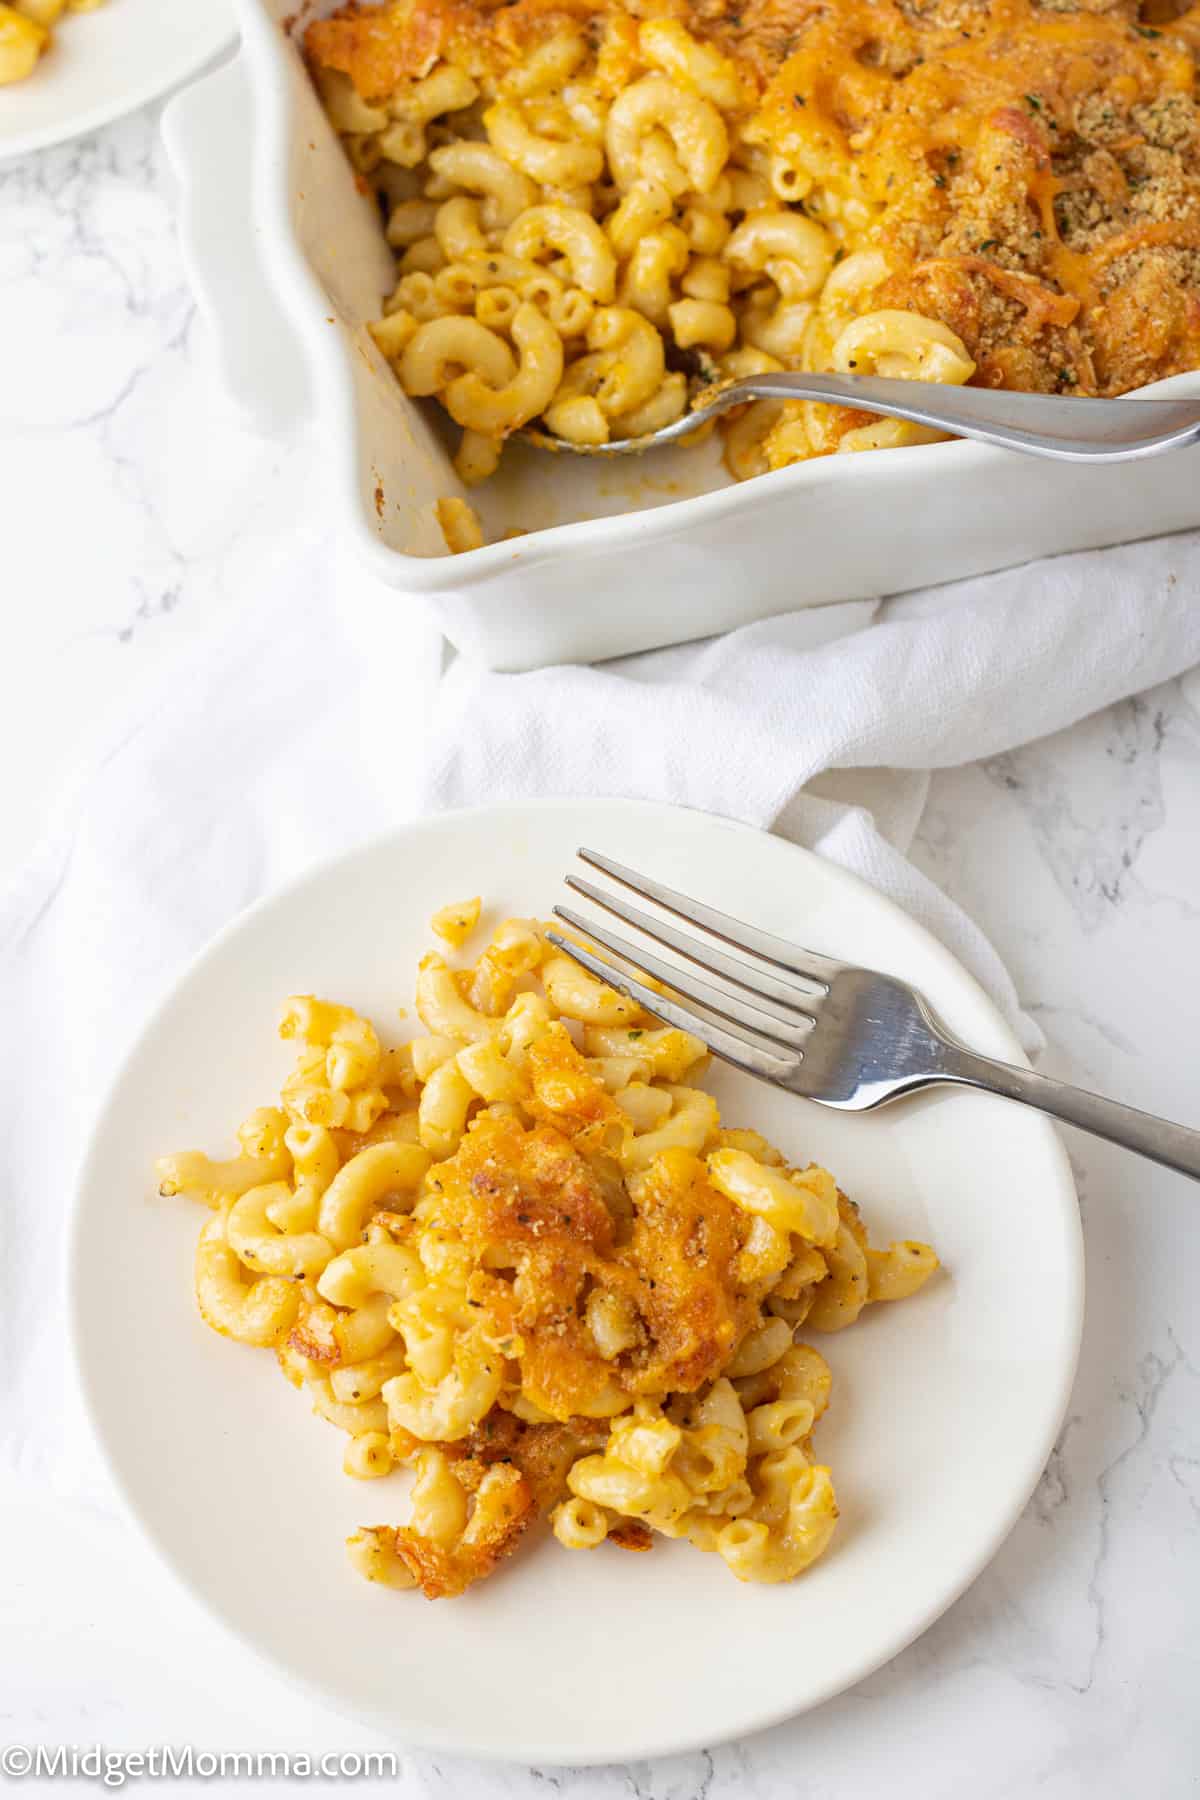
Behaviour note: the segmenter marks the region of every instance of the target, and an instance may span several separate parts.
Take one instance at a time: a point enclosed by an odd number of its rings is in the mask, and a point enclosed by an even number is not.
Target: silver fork
[[[707,935],[689,934],[580,878],[566,877],[570,888],[719,981],[719,986],[670,963],[567,907],[553,908],[565,923],[672,991],[667,995],[557,933],[548,939],[586,969],[660,1019],[696,1035],[723,1061],[807,1099],[847,1111],[866,1110],[941,1082],[977,1088],[1011,1098],[1200,1181],[1200,1133],[1025,1069],[980,1055],[955,1039],[914,989],[896,977],[838,962],[743,923],[589,849],[578,850],[581,860]],[[742,953],[730,956],[720,943]]]

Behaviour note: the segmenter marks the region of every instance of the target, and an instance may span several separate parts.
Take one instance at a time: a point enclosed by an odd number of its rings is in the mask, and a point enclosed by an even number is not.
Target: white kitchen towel
[[[924,919],[969,964],[1031,1041],[1006,972],[983,936],[906,860],[932,768],[994,755],[1200,662],[1200,534],[1045,564],[883,604],[862,603],[781,617],[716,641],[588,668],[499,677],[456,663],[443,678],[440,640],[414,618],[404,657],[363,656],[374,608],[412,604],[336,573],[316,536],[301,531],[276,558],[240,619],[162,684],[67,795],[38,852],[0,904],[0,975],[7,1019],[0,1041],[0,1117],[4,1125],[7,1228],[0,1277],[0,1474],[110,1505],[106,1480],[85,1446],[65,1365],[62,1278],[67,1204],[88,1124],[122,1052],[154,1001],[204,941],[246,905],[317,859],[345,848],[421,810],[532,794],[611,793],[678,801],[775,828],[856,870]]]
[[[557,668],[521,675],[491,674],[459,661],[443,682],[429,767],[428,803],[452,808],[482,796],[617,794],[677,801],[774,830],[860,873],[932,928],[990,991],[1032,1051],[1040,1047],[1040,1032],[1020,1010],[1004,966],[977,928],[906,859],[924,806],[930,771],[988,757],[1056,731],[1116,700],[1176,674],[1200,660],[1200,532],[1110,550],[1080,554],[879,602],[854,603],[782,615],[720,638],[590,668]]]

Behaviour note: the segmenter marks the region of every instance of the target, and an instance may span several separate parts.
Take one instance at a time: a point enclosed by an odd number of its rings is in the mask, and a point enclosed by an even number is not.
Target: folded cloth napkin
[[[17,1477],[104,1505],[112,1503],[104,1475],[84,1450],[66,1369],[61,1291],[65,1208],[88,1124],[125,1045],[187,958],[239,909],[317,859],[350,846],[420,810],[539,794],[616,793],[682,802],[773,828],[852,868],[921,917],[970,966],[1031,1044],[1037,1042],[998,957],[972,924],[907,861],[932,769],[997,754],[1200,662],[1200,534],[1071,558],[884,603],[859,603],[781,617],[712,642],[644,655],[596,669],[564,668],[517,676],[491,675],[457,662],[444,675],[437,633],[415,621],[402,660],[361,654],[373,608],[407,604],[339,574],[314,536],[300,532],[252,607],[148,697],[64,800],[40,849],[0,903],[0,971],[8,1014],[0,1046],[9,1226],[0,1277],[0,1482]]]

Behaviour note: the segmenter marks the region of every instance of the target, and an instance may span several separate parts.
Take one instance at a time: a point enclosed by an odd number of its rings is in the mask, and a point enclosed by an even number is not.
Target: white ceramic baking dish
[[[432,509],[439,496],[464,493],[449,460],[452,438],[436,407],[407,400],[365,330],[393,276],[374,203],[362,194],[309,84],[293,36],[320,7],[296,10],[295,0],[235,0],[243,35],[241,57],[173,102],[164,129],[180,182],[184,252],[231,388],[264,427],[274,429],[312,412],[328,453],[333,501],[357,552],[383,584],[426,601],[455,646],[497,668],[517,670],[564,660],[593,660],[721,631],[782,610],[918,587],[1058,553],[1164,533],[1200,523],[1200,451],[1102,469],[1051,464],[960,442],[818,460],[737,485],[723,476],[715,444],[607,464],[513,448],[500,475],[470,495],[495,541],[470,554],[448,556]],[[1188,375],[1146,391],[1200,392],[1200,375]]]

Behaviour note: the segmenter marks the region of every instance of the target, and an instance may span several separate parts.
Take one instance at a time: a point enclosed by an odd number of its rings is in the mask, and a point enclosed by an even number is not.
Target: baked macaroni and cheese
[[[189,1195],[211,1208],[196,1251],[195,1288],[201,1317],[221,1335],[274,1351],[284,1375],[322,1417],[347,1434],[345,1472],[368,1481],[407,1464],[414,1473],[409,1522],[366,1525],[347,1541],[351,1563],[368,1580],[450,1597],[490,1574],[540,1514],[565,1548],[649,1550],[656,1532],[718,1554],[741,1581],[782,1582],[797,1576],[827,1549],[838,1515],[831,1475],[812,1445],[832,1384],[824,1358],[796,1334],[840,1331],[870,1306],[914,1294],[939,1266],[932,1248],[916,1241],[872,1248],[857,1209],[824,1168],[794,1162],[754,1131],[724,1128],[714,1099],[696,1083],[707,1056],[699,1039],[660,1024],[549,944],[536,921],[506,920],[472,964],[454,969],[440,950],[422,958],[415,1007],[427,1034],[390,1047],[363,1016],[306,995],[288,1001],[280,1033],[299,1053],[277,1103],[253,1113],[239,1130],[240,1154],[224,1162],[190,1151],[157,1164],[160,1193]],[[432,925],[448,951],[465,943],[481,914],[478,899],[439,912]]]
[[[105,0],[0,0],[0,86],[27,79],[33,72],[41,56],[52,44],[52,29],[67,12],[95,11]]]
[[[697,389],[741,374],[786,368],[866,373],[1084,395],[1112,395],[1200,365],[1200,127],[1195,99],[1200,10],[1169,0],[620,0],[392,0],[349,6],[307,28],[306,50],[326,107],[360,176],[379,190],[399,274],[373,335],[408,394],[436,397],[464,431],[456,467],[467,484],[494,470],[506,436],[534,419],[562,438],[589,445],[648,432],[683,415]],[[725,454],[731,473],[743,478],[811,456],[927,441],[929,430],[837,407],[759,401],[728,425]]]

